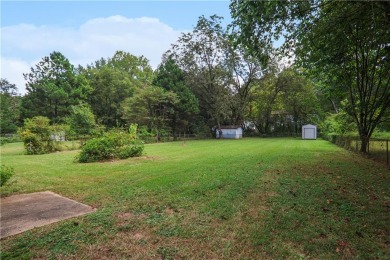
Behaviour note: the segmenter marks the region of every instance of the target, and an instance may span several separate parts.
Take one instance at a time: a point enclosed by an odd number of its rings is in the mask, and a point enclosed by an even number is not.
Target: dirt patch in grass
[[[145,219],[147,218],[147,214],[135,214],[131,212],[124,212],[126,213],[121,213],[117,215],[118,218],[123,220],[138,219]]]
[[[165,214],[170,215],[174,215],[176,211],[172,208],[170,207],[168,207],[164,210]]]

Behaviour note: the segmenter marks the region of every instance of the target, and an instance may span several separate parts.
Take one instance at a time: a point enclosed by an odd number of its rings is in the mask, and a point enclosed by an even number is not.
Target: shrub
[[[54,146],[52,141],[48,140],[42,140],[38,134],[32,133],[32,132],[28,130],[23,130],[25,131],[20,131],[19,133],[23,140],[24,146],[26,150],[26,154],[30,155],[39,154],[43,154],[51,152],[54,150]]]
[[[81,140],[82,144],[93,135],[95,134],[96,129],[97,125],[96,123],[95,116],[89,106],[85,104],[80,104],[76,106],[71,106],[71,114],[66,118],[69,128],[68,134],[75,136],[78,136]]]
[[[127,145],[120,148],[118,153],[118,157],[121,159],[125,159],[131,157],[137,157],[141,156],[143,152],[144,146],[142,142],[137,140],[135,140],[129,145]]]
[[[130,157],[141,156],[144,148],[143,142],[140,141],[133,138],[130,134],[121,132],[110,132],[105,134],[101,137],[88,140],[82,148],[80,153],[76,159],[80,162],[84,163],[100,161],[104,161],[116,159],[125,159]]]
[[[130,138],[135,140],[136,138],[137,140],[137,133],[138,125],[136,124],[131,124],[129,127],[129,132]]]
[[[5,145],[3,144],[9,143],[7,138],[0,137],[0,146]]]
[[[0,146],[5,145],[3,144],[12,143],[18,142],[22,141],[20,140],[18,135],[8,135],[10,136],[6,136],[0,137]]]
[[[37,135],[28,131],[26,131],[22,133],[23,140],[24,142],[24,146],[26,150],[26,153],[30,155],[33,154],[39,154],[44,153],[44,146]]]
[[[0,168],[0,187],[4,185],[12,176],[14,173],[14,169],[12,167],[8,167],[4,165],[1,165]]]
[[[51,130],[50,123],[50,119],[46,117],[41,116],[37,116],[30,119],[26,119],[24,123],[24,127],[23,128],[32,132],[33,133],[38,135],[41,140],[47,140],[50,138]]]
[[[139,138],[145,140],[145,139],[147,140],[154,137],[155,135],[149,131],[148,130],[146,126],[142,126],[138,128],[138,134]]]
[[[24,146],[26,150],[26,153],[30,155],[35,154],[42,154],[51,152],[55,150],[53,142],[50,138],[51,130],[50,121],[47,117],[38,116],[31,119],[26,119],[23,128],[19,129],[18,133],[24,142]]]

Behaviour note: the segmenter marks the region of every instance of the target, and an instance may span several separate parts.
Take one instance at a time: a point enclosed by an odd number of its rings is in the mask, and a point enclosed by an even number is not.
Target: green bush
[[[335,142],[335,136],[358,136],[356,125],[352,117],[341,108],[337,114],[328,113],[325,119],[320,123],[319,127],[321,130],[322,137],[332,142]],[[342,106],[346,106],[343,103]]]
[[[372,138],[385,139],[390,139],[390,132],[380,131],[375,131],[373,135],[372,134]]]
[[[1,146],[8,143],[12,143],[19,142],[21,141],[18,135],[14,135],[9,137],[3,136],[5,137],[0,137],[0,146]]]
[[[52,141],[48,140],[42,140],[39,135],[36,134],[29,131],[30,130],[27,130],[20,132],[20,134],[23,140],[24,146],[26,150],[26,154],[30,155],[39,154],[43,154],[52,152],[54,150],[54,146]]]
[[[143,143],[140,141],[135,140],[133,141],[132,141],[131,145],[127,145],[120,148],[118,153],[118,157],[121,159],[125,159],[131,157],[138,157],[142,155],[144,147]]]
[[[0,137],[0,146],[5,145],[3,144],[9,143],[9,142],[7,138],[4,138]]]
[[[138,125],[136,124],[131,124],[129,127],[129,132],[130,138],[135,139],[133,140],[137,139],[137,135]]]
[[[156,135],[152,133],[151,133],[146,126],[142,126],[138,128],[138,135],[140,139],[147,140],[154,137]]]
[[[30,155],[33,154],[40,154],[44,153],[44,146],[37,135],[32,133],[28,131],[24,131],[23,136],[24,146],[26,150],[26,153]]]
[[[11,178],[14,173],[14,169],[12,167],[8,167],[4,165],[1,165],[0,168],[0,186],[2,186]]]
[[[55,151],[54,142],[50,139],[50,135],[52,130],[50,125],[50,121],[47,117],[38,116],[30,119],[26,119],[23,128],[19,129],[18,133],[24,143],[24,146],[28,155],[49,153]]]
[[[131,157],[141,156],[144,148],[143,142],[134,139],[130,134],[121,132],[110,132],[105,134],[101,137],[88,140],[82,148],[80,153],[77,158],[78,162],[84,163],[100,161],[104,161],[116,159],[125,159]]]

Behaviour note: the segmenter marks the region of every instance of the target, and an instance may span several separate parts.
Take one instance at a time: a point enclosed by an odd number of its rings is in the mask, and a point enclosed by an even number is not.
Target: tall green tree
[[[226,36],[225,32],[221,24],[222,18],[215,15],[208,19],[203,16],[199,18],[198,22],[192,32],[183,34],[179,39],[165,55],[167,57],[172,57],[180,67],[186,74],[186,82],[199,101],[200,114],[204,117],[206,123],[211,127],[217,125],[219,127],[224,120],[232,117],[232,111],[230,106],[232,94],[232,90],[227,86],[226,81],[225,52],[224,51]]]
[[[16,85],[8,82],[8,80],[2,78],[0,81],[0,134],[16,133],[17,129],[19,125],[19,119],[21,98],[18,94]]]
[[[137,88],[145,87],[151,85],[153,78],[153,70],[149,64],[149,60],[142,56],[135,56],[127,52],[121,51],[116,51],[112,58],[109,59],[107,65],[114,68],[118,69],[122,73],[129,77],[129,78]]]
[[[375,129],[381,122],[390,106],[390,80],[388,76],[390,72],[390,29],[390,6],[389,2],[363,1],[358,2],[346,1],[232,1],[230,6],[235,26],[240,28],[240,40],[254,53],[259,47],[266,46],[269,50],[275,40],[283,36],[286,41],[282,48],[285,54],[294,52],[300,65],[306,68],[313,74],[317,76],[324,75],[330,82],[329,87],[336,87],[341,95],[348,98],[348,105],[345,110],[353,117],[362,142],[361,152],[366,152],[368,141]]]
[[[275,131],[292,132],[298,133],[303,124],[317,122],[320,111],[315,93],[313,84],[302,76],[292,69],[286,69],[276,75],[272,73],[265,75],[258,83],[251,93],[251,100],[248,105],[248,119],[254,122],[260,133],[268,134]]]
[[[122,107],[124,115],[124,119],[129,123],[135,123],[141,126],[146,125],[152,133],[153,132],[159,137],[162,131],[169,130],[170,122],[174,113],[174,107],[179,101],[177,95],[171,91],[168,91],[160,87],[151,86],[142,89],[138,89],[134,95],[134,96],[128,98],[122,103]]]
[[[126,52],[118,51],[112,57],[106,60],[102,58],[93,64],[81,69],[81,73],[87,78],[89,83],[93,90],[89,98],[88,102],[98,121],[108,127],[114,127],[123,126],[126,122],[122,119],[123,114],[120,105],[126,98],[131,97],[136,90],[151,85],[153,77],[153,71],[147,59],[143,57],[138,57]]]
[[[89,106],[85,104],[78,104],[80,105],[72,106],[71,109],[71,113],[68,117],[66,121],[69,126],[71,134],[75,134],[75,135],[83,140],[88,137],[92,135],[96,127],[96,123],[95,116],[92,112]]]
[[[153,82],[153,85],[160,87],[166,90],[166,91],[170,91],[176,94],[178,99],[178,102],[174,104],[172,117],[171,124],[171,128],[175,139],[177,132],[188,132],[191,125],[191,121],[193,121],[196,115],[199,111],[199,107],[198,100],[187,85],[186,83],[184,71],[180,69],[180,68],[173,59],[169,58],[167,60],[163,61],[157,69],[155,78]]]
[[[17,88],[15,84],[10,83],[7,79],[1,78],[0,81],[0,93],[2,94],[6,94],[11,96],[15,96],[18,95],[17,90]]]
[[[296,134],[301,131],[301,126],[306,123],[312,123],[318,121],[317,119],[319,110],[317,98],[314,91],[314,87],[310,80],[308,80],[302,76],[295,71],[291,69],[286,69],[278,75],[277,85],[277,89],[281,89],[281,102],[284,110],[287,114],[292,116],[293,126],[293,130]]]
[[[31,68],[31,72],[23,75],[27,82],[26,86],[27,92],[23,99],[22,104],[23,109],[22,114],[23,118],[30,118],[34,116],[44,116],[50,118],[53,123],[62,122],[70,112],[70,106],[86,100],[91,92],[91,88],[83,75],[77,75],[74,67],[64,55],[59,52],[53,52],[48,56],[43,58],[35,67]]]
[[[231,122],[235,125],[244,125],[245,117],[245,109],[249,100],[249,96],[251,89],[255,86],[255,82],[265,75],[274,69],[270,64],[274,65],[274,63],[267,64],[267,66],[263,66],[262,62],[256,57],[247,52],[242,44],[237,44],[236,34],[232,32],[227,38],[225,42],[225,60],[224,62],[226,70],[226,78],[225,83],[232,91],[233,96],[231,104],[232,110],[232,118]]]
[[[255,124],[260,133],[269,134],[271,131],[271,119],[272,111],[281,109],[277,107],[277,103],[278,97],[282,89],[280,89],[281,85],[277,83],[277,76],[271,72],[270,74],[264,75],[257,83],[250,93],[250,101],[248,102],[247,115],[247,119]]]
[[[116,69],[108,66],[104,66],[100,68],[88,69],[88,76],[87,76],[89,83],[93,89],[88,101],[94,114],[96,115],[98,121],[102,124],[108,127],[115,127],[123,125],[122,116],[120,109],[120,103],[128,97],[133,96],[134,88],[132,82],[128,77]]]

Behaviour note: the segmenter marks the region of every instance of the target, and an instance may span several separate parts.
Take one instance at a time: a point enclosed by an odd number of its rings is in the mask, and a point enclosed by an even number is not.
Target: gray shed
[[[302,126],[302,139],[317,139],[317,128],[316,126],[311,124],[307,124]]]
[[[221,126],[221,137],[218,127],[216,130],[216,136],[217,138],[236,139],[241,139],[243,135],[243,131],[241,127],[242,126],[236,126],[232,125],[234,126]]]

